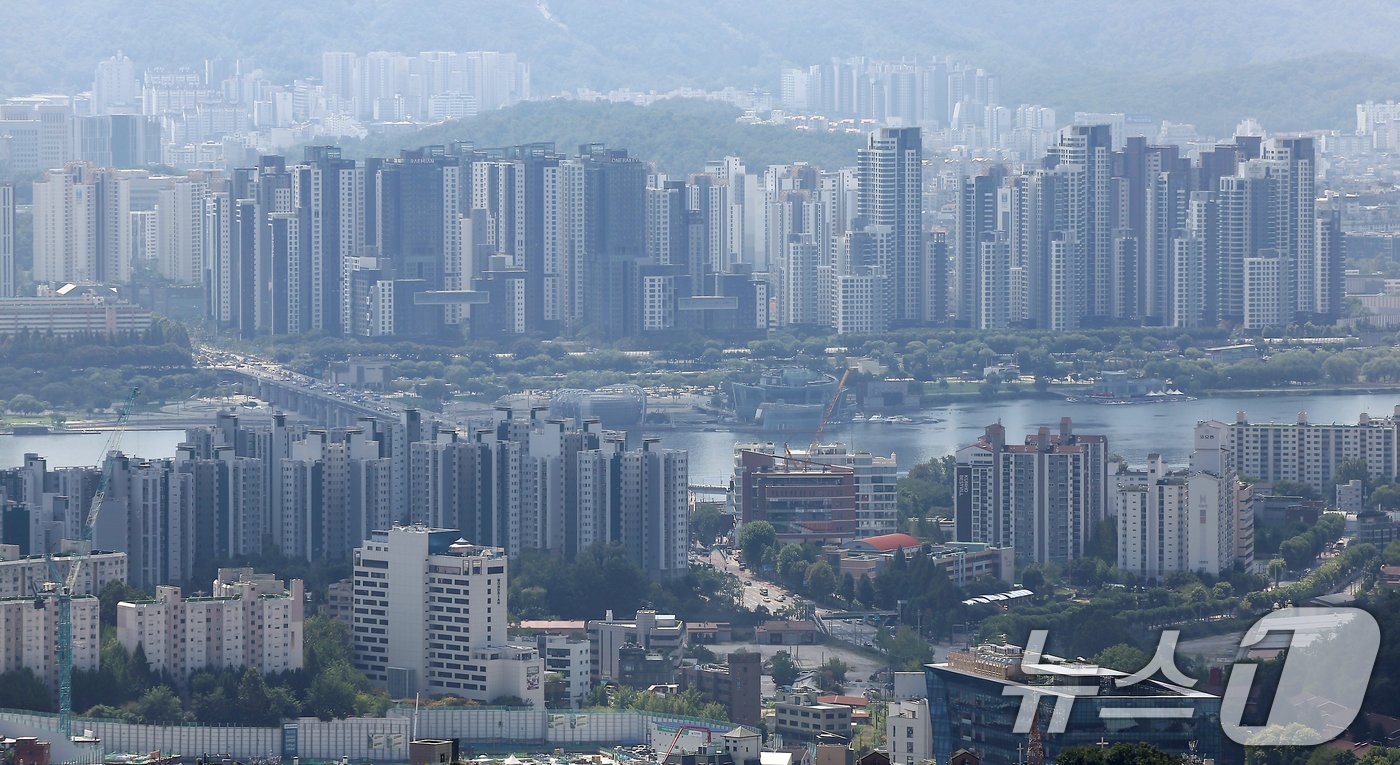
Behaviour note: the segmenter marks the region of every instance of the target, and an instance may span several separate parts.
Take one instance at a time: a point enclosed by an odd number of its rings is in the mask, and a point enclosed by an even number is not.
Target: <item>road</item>
[[[407,407],[397,400],[343,386],[337,386],[291,370],[273,361],[260,357],[201,344],[195,347],[194,356],[196,365],[210,368],[230,370],[257,379],[297,388],[303,392],[318,395],[328,400],[371,416],[398,419]]]

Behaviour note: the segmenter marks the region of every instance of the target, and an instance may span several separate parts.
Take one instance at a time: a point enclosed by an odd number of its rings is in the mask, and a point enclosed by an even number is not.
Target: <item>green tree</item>
[[[855,579],[849,571],[842,575],[839,587],[839,596],[843,601],[849,605],[854,602],[856,595],[856,588]]]
[[[27,709],[38,711],[53,711],[51,700],[52,694],[47,686],[28,668],[22,668],[0,674],[0,708]]]
[[[770,675],[777,686],[789,686],[796,681],[799,671],[795,662],[787,651],[777,651],[770,661]]]
[[[1124,672],[1133,673],[1146,666],[1150,658],[1145,652],[1129,644],[1122,643],[1106,648],[1093,658],[1093,664]]]
[[[1322,373],[1331,382],[1342,384],[1347,384],[1356,382],[1359,370],[1357,362],[1348,355],[1338,353],[1330,355],[1322,366]]]
[[[307,695],[306,710],[323,721],[353,716],[357,711],[356,702],[359,691],[355,678],[348,665],[338,664],[314,676]]]
[[[772,524],[767,521],[760,520],[750,522],[743,525],[739,533],[738,544],[744,562],[751,567],[755,568],[761,565],[765,552],[776,544],[777,540],[776,532]]]
[[[881,629],[876,636],[876,645],[887,654],[891,664],[900,670],[917,671],[932,659],[932,650],[927,641],[908,625],[901,625],[895,630]]]
[[[819,666],[817,670],[816,682],[820,689],[834,693],[839,693],[844,690],[847,672],[849,668],[847,664],[838,657],[832,657]]]
[[[1342,485],[1347,483],[1351,480],[1361,480],[1364,494],[1370,491],[1371,485],[1371,478],[1367,463],[1364,459],[1357,457],[1351,457],[1341,461],[1337,466],[1332,479],[1333,485]],[[1330,503],[1332,498],[1328,498]]]
[[[137,719],[142,723],[155,725],[179,723],[186,719],[179,697],[167,685],[158,685],[147,691],[135,704],[133,711]]]
[[[732,527],[732,519],[721,511],[719,503],[705,502],[697,503],[695,511],[691,515],[690,526],[695,537],[700,543],[707,545],[713,544],[716,538],[728,532]]]
[[[43,411],[48,406],[32,395],[25,393],[19,393],[11,398],[8,404],[9,411],[21,414],[35,414]]]
[[[782,547],[778,552],[776,564],[776,571],[779,577],[790,587],[796,588],[802,584],[807,572],[808,564],[805,551],[801,545],[790,543]]]
[[[1400,540],[1395,540],[1387,544],[1383,551],[1383,560],[1386,565],[1400,565]]]
[[[1169,754],[1149,744],[1140,743],[1117,743],[1106,748],[1092,747],[1073,747],[1062,750],[1055,760],[1055,765],[1180,765],[1181,757]]]
[[[857,591],[857,597],[862,606],[868,609],[875,606],[876,593],[873,582],[868,574],[863,573],[859,581]]]
[[[99,593],[99,616],[101,625],[115,628],[117,615],[117,604],[122,601],[131,601],[143,599],[149,597],[148,593],[130,586],[122,580],[112,579],[105,584]]]
[[[836,579],[834,571],[828,562],[823,559],[808,566],[806,573],[806,590],[814,598],[824,599],[831,596],[836,586]]]

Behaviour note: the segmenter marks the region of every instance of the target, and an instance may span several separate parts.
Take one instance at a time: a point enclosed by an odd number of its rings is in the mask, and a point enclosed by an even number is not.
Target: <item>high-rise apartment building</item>
[[[19,544],[0,544],[0,598],[31,596],[47,582],[65,581],[77,553],[84,543],[73,540],[62,540],[60,551],[50,555],[22,555]],[[98,595],[110,581],[123,582],[127,581],[127,555],[123,552],[93,551],[83,561],[74,592],[79,595]]]
[[[16,273],[14,257],[14,187],[9,184],[0,184],[0,297],[12,297],[16,295]]]
[[[1393,480],[1397,474],[1397,437],[1400,433],[1400,408],[1390,416],[1373,418],[1363,412],[1355,424],[1331,423],[1312,423],[1303,411],[1293,423],[1252,423],[1241,410],[1229,428],[1230,447],[1235,456],[1238,473],[1266,482],[1285,480],[1307,483],[1320,493],[1327,490],[1340,463],[1353,458],[1365,461],[1372,481],[1385,482]]]
[[[1158,455],[1150,455],[1145,470],[1120,474],[1117,478],[1118,567],[1155,581],[1177,572],[1192,571],[1217,576],[1230,570],[1237,558],[1237,536],[1241,527],[1239,515],[1253,511],[1237,505],[1237,481],[1234,457],[1229,445],[1229,425],[1215,421],[1198,423],[1194,433],[1195,445],[1188,469],[1172,471]]]
[[[1018,562],[1066,562],[1082,556],[1094,526],[1107,516],[1110,501],[1107,479],[1107,441],[1104,436],[1075,434],[1068,417],[1061,419],[1057,435],[1044,426],[1020,444],[1007,443],[1005,429],[999,424],[990,425],[978,443],[957,450],[955,506],[956,539],[1013,548]]]
[[[893,322],[920,323],[925,322],[924,255],[922,215],[922,144],[920,128],[881,128],[870,136],[868,146],[858,152],[859,197],[858,212],[869,230],[885,229],[889,238],[887,246],[879,247],[875,258],[867,258],[884,270],[891,287],[887,292]]]

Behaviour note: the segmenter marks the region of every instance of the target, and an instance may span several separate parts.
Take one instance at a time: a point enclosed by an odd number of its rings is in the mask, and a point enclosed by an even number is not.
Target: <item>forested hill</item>
[[[829,57],[862,54],[875,57],[954,55],[1001,75],[1004,103],[1040,102],[1062,110],[1127,108],[1224,131],[1242,111],[1277,129],[1348,124],[1356,99],[1400,97],[1394,30],[1400,27],[1400,5],[1386,0],[1350,0],[1342,5],[1308,0],[1179,0],[1077,0],[1071,4],[1028,0],[888,0],[874,4],[857,0],[706,0],[359,0],[192,2],[185,0],[6,0],[0,34],[0,94],[87,87],[96,60],[121,48],[139,64],[196,65],[203,57],[250,57],[277,80],[319,75],[319,54],[326,50],[514,50],[531,63],[535,90],[544,95],[583,86],[644,88],[754,86],[776,89],[780,66],[812,64]]]
[[[663,101],[647,108],[633,105],[556,100],[521,104],[466,120],[452,121],[405,136],[339,142],[347,157],[395,156],[400,149],[469,139],[479,147],[495,147],[552,140],[562,153],[572,153],[582,144],[600,142],[610,147],[627,149],[631,155],[656,164],[657,170],[678,176],[701,170],[705,162],[729,155],[742,157],[751,169],[760,169],[768,165],[804,161],[829,170],[855,164],[857,151],[864,143],[862,135],[807,133],[779,126],[737,124],[734,119],[742,113],[737,108],[714,102],[681,100]]]

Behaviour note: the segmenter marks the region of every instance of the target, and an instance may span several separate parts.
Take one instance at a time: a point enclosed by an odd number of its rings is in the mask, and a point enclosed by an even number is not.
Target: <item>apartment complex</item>
[[[980,441],[957,451],[955,502],[956,539],[1013,548],[1017,561],[1065,562],[1081,556],[1093,526],[1108,515],[1110,491],[1107,482],[1108,446],[1106,436],[1074,434],[1069,417],[1061,418],[1057,435],[1044,426],[1020,444],[1008,443],[1003,425],[989,425]]]
[[[1251,423],[1243,411],[1237,413],[1234,423],[1229,426],[1230,447],[1234,453],[1239,473],[1266,482],[1285,480],[1307,483],[1320,493],[1325,492],[1341,462],[1354,458],[1366,462],[1372,481],[1387,482],[1398,476],[1397,435],[1400,431],[1400,406],[1389,416],[1377,419],[1363,412],[1355,424],[1335,423],[1312,423],[1304,411],[1291,423]]]
[[[126,552],[131,584],[147,589],[188,580],[197,553],[229,558],[256,556],[268,552],[312,562],[344,561],[370,533],[401,522],[459,529],[462,536],[516,555],[525,550],[544,550],[569,558],[596,544],[618,543],[651,579],[668,579],[686,573],[689,532],[688,459],[685,451],[659,448],[653,439],[629,449],[623,433],[602,430],[595,420],[576,426],[535,409],[522,413],[505,407],[458,430],[423,422],[417,411],[409,410],[397,421],[364,417],[351,427],[319,427],[290,423],[282,413],[254,426],[225,411],[212,426],[188,429],[173,459],[148,460],[124,455],[113,457],[111,484],[92,538],[99,549]],[[43,457],[28,454],[22,467],[0,470],[1,535],[24,555],[61,551],[61,540],[80,536],[78,507],[88,506],[101,478],[98,468],[49,468]]]
[[[471,544],[458,531],[417,526],[398,526],[374,533],[354,552],[352,642],[355,664],[376,686],[385,687],[394,698],[412,697],[415,693],[450,694],[485,703],[504,697],[516,697],[543,709],[543,662],[534,646],[507,645],[507,558],[504,549]]]
[[[59,553],[51,555],[21,555],[18,544],[0,544],[0,597],[22,597],[30,595],[45,582],[65,581],[77,554],[83,543],[73,540],[62,540]],[[75,586],[74,595],[98,595],[108,583],[114,581],[125,582],[127,578],[127,554],[122,552],[95,551],[84,557]]]
[[[27,668],[44,684],[56,690],[58,686],[57,666],[58,605],[55,599],[48,598],[37,601],[32,595],[0,598],[0,674]],[[71,602],[71,618],[73,642],[73,666],[75,670],[97,670],[100,658],[99,621],[99,601],[94,595],[75,596]]]
[[[166,672],[183,681],[200,669],[252,668],[265,675],[302,669],[303,661],[305,591],[301,580],[292,580],[286,584],[269,574],[259,574],[248,568],[219,569],[209,597],[183,597],[179,587],[160,585],[153,599],[118,603],[117,638],[129,653],[141,648],[153,670]]]
[[[1240,499],[1233,451],[1229,447],[1229,425],[1216,421],[1197,423],[1189,468],[1172,471],[1159,455],[1150,455],[1145,470],[1117,475],[1118,567],[1155,581],[1177,571],[1194,571],[1216,576],[1231,569],[1240,556],[1241,548],[1252,549],[1252,541],[1241,538],[1252,533],[1252,517],[1243,522],[1240,516],[1253,513]],[[1252,558],[1240,562],[1250,565]]]

